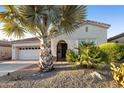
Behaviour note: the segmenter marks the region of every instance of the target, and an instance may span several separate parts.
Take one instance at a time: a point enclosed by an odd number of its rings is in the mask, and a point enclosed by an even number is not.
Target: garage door
[[[39,55],[40,49],[39,47],[26,47],[24,48],[19,48],[19,59],[22,60],[38,60],[39,59]]]

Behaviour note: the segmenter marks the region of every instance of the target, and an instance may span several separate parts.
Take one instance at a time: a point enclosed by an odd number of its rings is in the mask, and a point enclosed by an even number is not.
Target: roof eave
[[[124,33],[120,33],[122,34],[119,34],[115,36],[109,38],[108,41],[111,41],[119,38],[124,37]]]

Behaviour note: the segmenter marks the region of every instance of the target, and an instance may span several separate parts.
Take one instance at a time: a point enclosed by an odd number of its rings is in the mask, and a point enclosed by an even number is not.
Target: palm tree
[[[40,56],[39,65],[42,71],[50,71],[52,68],[53,70],[53,57],[51,53],[50,42],[52,37],[57,33],[70,33],[74,31],[81,26],[86,16],[86,6],[80,6],[76,5],[72,6],[66,5],[68,6],[61,5],[63,6],[55,6],[49,5],[51,6],[43,5],[38,5],[20,6],[16,6],[9,5],[5,6],[4,6],[6,10],[4,12],[0,12],[0,21],[4,23],[3,30],[5,32],[7,36],[14,36],[18,38],[23,37],[27,32],[30,33],[38,38],[41,42],[41,51]]]

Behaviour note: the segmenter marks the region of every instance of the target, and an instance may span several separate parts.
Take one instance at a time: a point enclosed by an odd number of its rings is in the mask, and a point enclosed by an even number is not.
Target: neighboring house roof
[[[83,21],[83,25],[86,24],[88,24],[100,27],[105,28],[109,28],[110,26],[111,25],[100,22],[88,20],[84,20],[86,21]],[[28,43],[34,41],[35,42],[39,42],[39,39],[35,37],[31,38],[30,38],[18,40],[12,41],[12,44],[23,43]],[[53,35],[56,36],[61,35],[63,33],[58,33],[60,34]],[[53,36],[52,35],[52,37],[53,37]]]
[[[11,42],[7,41],[0,40],[0,46],[7,47],[11,47]]]
[[[119,34],[108,39],[108,41],[111,41],[117,39],[121,37],[124,37],[124,33],[120,33],[122,34]]]

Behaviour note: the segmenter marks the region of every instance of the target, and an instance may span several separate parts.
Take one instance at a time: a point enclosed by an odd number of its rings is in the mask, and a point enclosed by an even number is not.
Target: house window
[[[37,47],[34,48],[37,49]]]
[[[84,40],[78,40],[78,45],[80,45],[82,43],[87,42]]]
[[[88,27],[85,27],[85,32],[88,32]]]
[[[83,40],[78,40],[78,45],[79,45],[84,42],[93,42],[96,46],[97,42],[96,39],[85,39]]]
[[[92,39],[88,41],[91,42],[92,42],[96,45],[97,44],[96,39]]]

